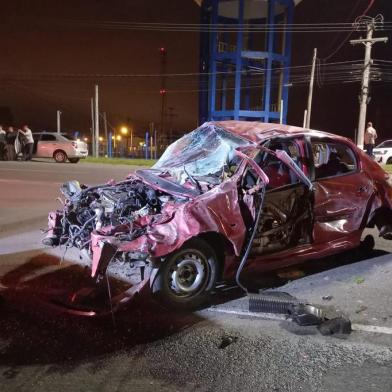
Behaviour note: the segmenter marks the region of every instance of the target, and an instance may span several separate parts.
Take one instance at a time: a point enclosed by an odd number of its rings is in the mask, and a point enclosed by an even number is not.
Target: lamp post
[[[99,141],[98,152],[101,148],[101,146],[104,139],[102,139],[104,138],[100,136],[99,139]],[[106,153],[102,154],[105,155],[105,154]]]
[[[126,137],[125,146],[125,150],[128,150],[128,131],[129,133],[128,127],[124,126],[122,126],[120,131],[122,132],[120,133]],[[124,153],[124,148],[123,151]]]
[[[117,142],[121,142],[122,141],[122,137],[119,133],[118,135],[116,135],[115,139]],[[120,156],[121,154],[121,148],[118,148],[119,154]],[[118,143],[118,147],[121,147],[120,143]]]

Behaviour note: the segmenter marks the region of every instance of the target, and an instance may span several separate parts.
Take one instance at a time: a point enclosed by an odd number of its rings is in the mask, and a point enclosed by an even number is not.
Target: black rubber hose
[[[246,287],[242,285],[239,278],[248,258],[250,250],[251,250],[253,241],[258,228],[259,223],[263,207],[264,201],[265,191],[265,187],[263,187],[260,193],[260,204],[255,217],[254,226],[250,237],[244,254],[236,274],[236,282],[240,288],[241,287],[246,293],[248,291]]]

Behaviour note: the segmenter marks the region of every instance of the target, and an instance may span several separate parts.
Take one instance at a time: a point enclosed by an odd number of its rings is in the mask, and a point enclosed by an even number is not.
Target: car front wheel
[[[55,152],[53,156],[54,160],[58,163],[63,163],[67,160],[67,156],[65,152],[60,150],[59,150]]]
[[[198,308],[208,302],[209,297],[216,284],[218,273],[218,261],[215,253],[208,243],[201,239],[195,238],[185,243],[182,248],[168,256],[162,263],[156,274],[152,273],[151,288],[154,295],[160,302],[169,307],[181,310],[192,310]]]
[[[70,163],[71,163],[75,164],[79,162],[80,159],[78,158],[69,158]]]

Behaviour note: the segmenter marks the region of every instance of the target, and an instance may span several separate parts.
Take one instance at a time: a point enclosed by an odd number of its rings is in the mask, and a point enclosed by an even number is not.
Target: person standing
[[[24,151],[23,159],[27,161],[29,161],[32,159],[34,143],[32,132],[27,125],[24,125],[20,131],[19,131],[24,137],[24,144],[23,153]]]
[[[1,125],[0,126],[0,160],[5,160],[6,158],[6,133],[3,129]]]
[[[373,151],[377,137],[377,133],[375,129],[373,126],[372,122],[368,122],[364,137],[364,146],[367,153],[370,157],[373,157]]]
[[[12,126],[11,125],[8,129],[6,136],[6,140],[7,146],[6,144],[7,154],[7,160],[12,161],[16,160],[17,156],[16,157],[15,142],[17,135],[17,134]]]

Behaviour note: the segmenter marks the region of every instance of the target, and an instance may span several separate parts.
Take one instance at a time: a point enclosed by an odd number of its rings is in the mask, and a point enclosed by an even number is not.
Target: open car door
[[[250,257],[256,259],[265,255],[275,253],[302,245],[309,244],[313,241],[313,218],[314,198],[313,185],[302,169],[301,164],[304,160],[303,151],[300,144],[305,142],[301,139],[284,139],[269,142],[268,148],[260,147],[254,157],[253,161],[266,175],[268,179],[261,215],[250,253]],[[253,173],[254,168],[249,167],[243,178],[242,188],[246,189],[252,187],[257,180],[257,173]],[[244,213],[244,220],[251,226],[252,220]]]

